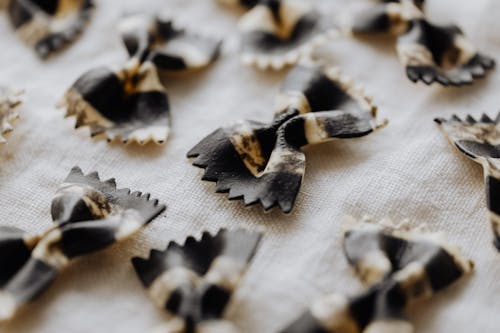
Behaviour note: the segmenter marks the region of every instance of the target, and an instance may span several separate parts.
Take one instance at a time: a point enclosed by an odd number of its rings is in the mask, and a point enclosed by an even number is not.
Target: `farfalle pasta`
[[[423,10],[424,0],[394,0],[392,1],[377,1],[355,15],[353,21],[352,32],[356,35],[367,35],[375,33],[387,33],[397,37],[396,48],[400,61],[405,68],[408,78],[414,82],[422,81],[427,84],[437,82],[445,86],[459,86],[467,84],[472,84],[475,79],[484,77],[487,71],[495,66],[495,61],[490,57],[478,52],[476,48],[471,41],[467,39],[461,29],[454,25],[436,25],[428,20]]]
[[[66,116],[76,116],[76,127],[88,126],[92,136],[104,135],[109,142],[119,138],[123,143],[134,142],[145,144],[151,141],[160,144],[167,140],[170,130],[170,109],[168,95],[161,81],[162,71],[176,71],[200,69],[209,65],[216,59],[219,53],[220,44],[218,40],[199,36],[186,30],[175,27],[172,21],[161,14],[155,17],[140,14],[127,17],[120,23],[120,30],[123,41],[130,58],[123,68],[116,70],[106,67],[93,69],[82,75],[66,93],[61,105],[66,108]]]
[[[193,165],[204,168],[203,180],[216,182],[216,192],[229,193],[229,199],[242,199],[246,205],[260,203],[266,210],[278,206],[286,213],[292,211],[304,175],[306,158],[300,147],[311,144],[316,144],[336,139],[351,139],[368,135],[380,127],[376,120],[376,108],[370,97],[365,96],[362,90],[351,82],[342,77],[337,69],[305,61],[291,70],[284,81],[277,99],[275,116],[272,122],[242,121],[231,126],[220,128],[205,138],[188,152],[188,157],[194,158]]]
[[[148,259],[144,259],[137,257],[132,259],[133,265],[140,279],[156,306],[165,311],[169,317],[165,324],[157,328],[154,332],[172,332],[181,333],[200,332],[227,333],[239,331],[231,322],[223,319],[224,311],[255,253],[261,240],[261,233],[242,230],[230,230],[222,229],[215,236],[205,231],[199,241],[192,237],[188,237],[183,246],[172,241],[164,251],[152,250]]]
[[[70,44],[81,34],[90,19],[94,6],[94,2],[90,0],[3,0],[12,25],[21,39],[34,49],[40,58],[46,58]]]
[[[116,188],[115,179],[101,181],[96,172],[86,175],[76,166],[57,191],[52,201],[51,213],[54,224],[44,232],[34,235],[15,227],[0,226],[0,322],[12,318],[21,307],[41,295],[53,282],[61,270],[69,264],[72,259],[101,250],[130,237],[143,228],[164,210],[166,206],[158,204],[158,200],[150,198],[149,194]]]
[[[20,100],[21,91],[16,91],[9,88],[0,86],[0,144],[3,144],[7,142],[6,138],[3,136],[5,135],[13,130],[11,122],[20,117],[17,110],[22,101]]]
[[[416,301],[429,300],[436,293],[450,286],[463,277],[471,273],[473,269],[473,263],[462,255],[459,250],[444,240],[442,235],[421,233],[414,231],[403,231],[371,225],[354,225],[344,235],[344,252],[348,262],[355,270],[356,275],[368,287],[365,291],[354,297],[348,297],[342,294],[331,294],[318,300],[296,320],[281,332],[292,333],[414,333],[414,328],[406,313],[409,305]]]
[[[494,244],[498,251],[500,251],[500,204],[499,202],[500,194],[500,113],[494,120],[484,113],[478,120],[469,115],[463,119],[455,115],[449,119],[440,118],[434,119],[451,144],[467,157],[482,165],[484,172],[489,217],[494,234]]]
[[[245,64],[254,65],[262,69],[273,69],[278,70],[290,65],[294,65],[303,57],[309,56],[315,48],[323,44],[327,39],[337,35],[337,30],[331,18],[323,14],[307,1],[295,0],[271,0],[249,1],[218,0],[222,3],[242,7],[248,10],[241,18],[238,25],[241,39],[241,58]]]

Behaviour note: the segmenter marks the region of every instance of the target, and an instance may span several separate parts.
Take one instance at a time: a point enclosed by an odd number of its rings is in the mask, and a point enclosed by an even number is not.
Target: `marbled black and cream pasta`
[[[261,233],[242,230],[230,230],[222,229],[215,235],[205,232],[200,240],[188,236],[183,246],[172,241],[164,251],[152,250],[148,259],[136,258],[132,259],[134,267],[142,283],[147,289],[150,297],[157,306],[169,315],[168,321],[155,332],[165,332],[188,333],[198,332],[229,333],[238,331],[232,323],[223,319],[224,311],[255,253],[261,240]]]
[[[13,227],[0,226],[0,321],[7,320],[13,317],[20,307],[40,296],[52,283],[60,271],[70,263],[71,259],[101,250],[130,237],[143,228],[164,210],[166,206],[158,204],[158,200],[150,198],[149,194],[116,188],[115,179],[101,181],[96,172],[86,175],[76,166],[57,191],[52,201],[51,212],[54,225],[44,232],[33,235],[23,230]]]
[[[272,68],[277,70],[287,66],[296,64],[302,57],[310,55],[316,47],[321,46],[327,39],[337,35],[337,29],[333,23],[333,19],[328,16],[324,15],[307,1],[297,0],[262,0],[258,1],[218,0],[222,3],[232,5],[238,5],[248,10],[241,18],[238,25],[241,39],[241,57],[244,63],[264,69]]]
[[[456,115],[449,119],[438,118],[435,120],[452,145],[454,146],[467,157],[482,165],[484,171],[488,209],[490,220],[494,234],[494,244],[498,251],[500,251],[500,156],[500,113],[494,120],[485,114],[478,120],[469,115],[463,120],[456,116]]]
[[[70,44],[81,34],[90,19],[94,5],[93,0],[5,0],[5,4],[10,21],[16,32],[27,44],[33,47],[39,57],[46,58]]]
[[[356,225],[345,233],[343,248],[348,262],[355,270],[356,274],[368,289],[355,297],[348,297],[342,294],[332,294],[319,299],[306,312],[281,332],[295,333],[414,333],[414,328],[406,314],[409,305],[418,300],[429,300],[436,293],[448,287],[464,276],[471,273],[473,269],[473,263],[462,256],[457,248],[448,244],[441,235],[418,233],[414,231],[403,231],[372,225]]]
[[[484,77],[487,71],[495,66],[495,62],[491,57],[481,54],[467,38],[459,27],[454,25],[436,25],[428,20],[423,10],[424,1],[408,0],[395,0],[391,1],[380,1],[369,6],[355,15],[352,30],[355,35],[363,35],[377,33],[387,33],[397,36],[396,48],[400,61],[405,68],[408,78],[414,82],[422,81],[427,84],[437,82],[445,86],[459,86],[472,83],[475,79]]]
[[[61,104],[67,111],[66,116],[76,116],[76,127],[88,126],[92,136],[104,135],[109,142],[118,139],[125,143],[136,142],[143,144],[150,142],[163,143],[167,140],[170,130],[170,107],[166,90],[161,81],[162,71],[179,71],[200,69],[214,62],[219,53],[220,41],[200,36],[174,26],[173,21],[160,15],[153,17],[142,15],[134,15],[124,18],[120,25],[121,36],[130,58],[126,65],[119,70],[103,67],[93,69],[82,75],[67,92]]]
[[[276,113],[272,122],[243,121],[231,126],[218,129],[200,142],[188,153],[188,157],[194,158],[193,164],[205,169],[203,180],[216,182],[216,192],[229,193],[229,199],[242,199],[246,205],[260,203],[266,210],[278,206],[286,213],[292,210],[304,175],[306,159],[301,147],[311,144],[316,144],[335,139],[348,139],[361,137],[370,134],[382,125],[376,123],[376,109],[370,97],[365,96],[363,91],[341,76],[338,69],[323,66],[309,62],[303,62],[291,71],[283,82],[281,91],[276,100]]]

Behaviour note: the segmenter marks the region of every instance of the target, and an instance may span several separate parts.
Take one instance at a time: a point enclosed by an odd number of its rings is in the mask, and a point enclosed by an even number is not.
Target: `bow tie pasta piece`
[[[408,78],[414,82],[421,81],[429,85],[436,82],[444,86],[460,86],[470,84],[476,79],[485,77],[487,71],[495,67],[495,61],[490,57],[478,52],[472,42],[467,39],[461,29],[453,25],[447,26],[432,24],[426,17],[419,4],[408,0],[382,2],[373,4],[361,11],[355,16],[352,30],[354,34],[361,35],[376,33],[388,33],[397,36],[396,48],[400,62],[405,68]]]
[[[414,333],[414,328],[406,315],[409,305],[418,300],[429,300],[436,293],[450,286],[473,270],[473,263],[462,256],[459,250],[445,241],[441,235],[431,234],[423,234],[373,226],[356,226],[344,234],[344,252],[350,265],[354,268],[357,275],[367,286],[367,290],[354,297],[349,297],[339,294],[331,294],[317,301],[303,315],[281,332],[292,333],[370,333],[381,332]]]
[[[485,114],[478,120],[469,115],[463,120],[456,116],[449,119],[439,118],[435,120],[451,144],[455,147],[467,157],[482,165],[484,171],[487,200],[487,204],[489,212],[489,217],[494,233],[494,244],[498,251],[500,251],[500,206],[498,200],[500,196],[500,113],[494,120]]]
[[[170,132],[170,109],[168,96],[160,76],[163,71],[195,70],[208,66],[218,58],[220,42],[214,39],[200,36],[175,27],[172,21],[160,15],[153,17],[145,15],[133,15],[123,19],[119,28],[123,41],[130,58],[124,67],[117,71],[104,67],[93,69],[82,75],[66,93],[61,104],[66,110],[66,116],[76,116],[76,128],[88,125],[92,137],[100,135],[106,137],[108,141],[120,140],[124,143],[136,142],[142,145],[151,142],[162,144],[167,140]]]
[[[105,67],[93,69],[81,76],[66,93],[62,104],[66,109],[66,117],[76,116],[75,128],[88,126],[92,137],[100,135],[104,135],[110,142],[116,139],[122,140],[123,143],[136,142],[142,145],[152,141],[159,144],[163,143],[167,140],[170,130],[170,110],[168,98],[166,91],[160,80],[156,66],[150,61],[140,64],[133,60],[126,67],[118,71],[114,71]]]
[[[124,19],[120,24],[119,28],[122,38],[130,57],[135,57],[144,60],[148,60],[155,64],[159,70],[170,71],[193,70],[204,68],[213,63],[219,55],[221,44],[220,40],[195,34],[186,29],[176,27],[174,22],[165,15],[161,14],[156,17],[152,17],[145,15],[133,15]]]
[[[254,6],[240,19],[239,26],[241,37],[242,59],[244,63],[264,69],[270,68],[278,70],[290,65],[294,65],[303,57],[309,56],[315,49],[323,44],[327,38],[335,36],[337,31],[329,18],[323,15],[306,1],[288,0],[267,0],[259,2]]]
[[[19,117],[17,109],[21,103],[20,96],[22,92],[18,91],[14,91],[8,88],[0,86],[0,144],[6,143],[7,141],[4,135],[14,130],[10,122],[11,122]]]
[[[40,235],[30,235],[22,230],[10,227],[0,227],[0,321],[12,318],[20,307],[34,300],[50,286],[62,269],[68,265],[71,259],[101,250],[130,237],[142,229],[165,209],[165,205],[159,205],[157,199],[150,199],[150,195],[139,192],[130,193],[129,189],[117,189],[114,179],[101,181],[96,172],[84,175],[80,168],[74,167],[55,195],[50,208],[54,225]]]
[[[354,14],[351,30],[356,34],[360,35],[364,34],[383,33],[390,34],[396,36],[407,32],[409,28],[411,19],[416,19],[423,18],[424,14],[419,6],[413,2],[407,0],[379,1],[374,0]]]
[[[470,41],[466,39],[461,29],[456,26],[437,26],[425,20],[413,20],[408,32],[397,39],[397,50],[400,61],[405,67],[408,78],[414,82],[422,81],[427,84],[437,82],[445,86],[450,85],[456,86],[472,84],[475,79],[483,78],[488,70],[494,67],[495,63],[493,59],[478,52]]]
[[[155,305],[169,314],[169,321],[157,332],[175,332],[179,333],[200,332],[213,332],[222,333],[237,332],[236,328],[230,322],[223,320],[223,314],[233,292],[237,287],[256,251],[261,240],[261,234],[240,229],[232,231],[222,229],[215,236],[205,232],[199,241],[189,236],[183,246],[172,241],[164,251],[152,250],[148,259],[136,258],[132,259],[134,267],[142,283],[147,290]]]
[[[376,122],[376,108],[362,90],[353,86],[351,82],[342,78],[336,69],[325,67],[310,63],[304,63],[295,67],[283,82],[282,89],[277,99],[277,110],[274,120],[268,124],[252,121],[245,121],[217,130],[205,138],[188,153],[188,157],[194,158],[193,165],[205,169],[203,180],[217,182],[216,191],[220,193],[229,193],[229,199],[242,199],[246,205],[261,203],[265,210],[278,206],[286,213],[292,211],[305,171],[305,155],[300,148],[309,144],[316,144],[335,139],[346,139],[362,137],[371,133],[380,127]]]
[[[82,32],[90,19],[91,14],[94,7],[93,1],[89,0],[7,0],[7,10],[12,24],[19,36],[29,45],[33,47],[40,58],[46,58],[73,42]]]

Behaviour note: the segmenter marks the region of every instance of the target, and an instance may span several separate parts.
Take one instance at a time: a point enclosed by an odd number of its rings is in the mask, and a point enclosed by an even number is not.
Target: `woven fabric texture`
[[[241,202],[229,202],[224,194],[214,194],[215,184],[200,181],[202,170],[191,166],[185,153],[202,138],[220,126],[241,119],[270,120],[273,115],[274,98],[287,71],[270,73],[244,67],[238,59],[235,26],[241,13],[223,8],[211,0],[102,0],[97,3],[94,19],[77,43],[48,61],[42,62],[14,33],[4,12],[0,17],[0,83],[26,89],[25,101],[7,145],[0,147],[0,224],[15,226],[37,233],[50,226],[50,202],[56,189],[72,166],[79,165],[85,172],[98,171],[103,178],[117,177],[118,186],[150,192],[169,208],[144,231],[130,240],[98,253],[75,260],[40,299],[27,307],[8,325],[0,325],[0,332],[36,333],[145,332],[167,319],[162,312],[154,307],[133,271],[130,258],[137,255],[145,256],[151,248],[165,248],[170,240],[183,241],[186,236],[225,227],[266,228],[263,244],[225,314],[245,333],[278,331],[294,319],[316,298],[330,292],[358,293],[362,287],[345,261],[341,248],[342,218],[346,214],[361,217],[367,214],[376,220],[387,217],[416,226],[424,224],[432,231],[442,231],[476,263],[475,273],[451,288],[410,309],[410,317],[419,333],[452,332],[497,332],[500,325],[500,269],[499,258],[491,243],[492,235],[488,221],[481,167],[455,152],[433,122],[436,116],[496,114],[500,107],[500,71],[494,71],[471,87],[457,88],[430,87],[410,83],[397,59],[392,38],[354,40],[342,38],[330,42],[317,53],[327,62],[340,67],[344,73],[363,85],[379,107],[380,117],[389,119],[389,126],[367,138],[334,142],[306,148],[307,171],[293,214],[285,215],[276,210],[265,214],[260,207],[244,208]],[[172,135],[164,146],[125,146],[90,139],[87,129],[74,130],[74,119],[63,119],[64,111],[55,107],[67,88],[86,70],[102,65],[121,66],[128,57],[116,30],[116,23],[123,13],[139,10],[153,12],[166,8],[179,24],[226,40],[220,61],[203,72],[167,76],[165,80],[172,108]],[[428,0],[427,13],[437,23],[457,22],[485,54],[500,55],[500,2],[496,0],[457,1],[453,0]],[[314,2],[333,17],[342,15],[352,5],[363,1],[319,0]]]

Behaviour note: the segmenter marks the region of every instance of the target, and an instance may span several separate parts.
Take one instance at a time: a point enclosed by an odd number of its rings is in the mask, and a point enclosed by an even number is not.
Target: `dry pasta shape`
[[[468,40],[461,29],[454,25],[437,25],[428,20],[423,10],[423,1],[399,0],[401,1],[389,1],[376,3],[361,11],[355,16],[352,30],[355,35],[363,35],[377,33],[387,33],[397,36],[396,47],[399,59],[406,71],[408,78],[415,83],[421,81],[428,85],[436,82],[444,86],[459,86],[472,84],[476,79],[484,77],[488,71],[496,65],[494,59],[479,52],[470,40]]]
[[[229,5],[242,7],[248,11],[241,18],[238,24],[241,42],[241,58],[245,64],[255,66],[263,70],[268,69],[279,70],[285,67],[297,64],[301,58],[310,56],[314,50],[322,45],[329,39],[338,35],[338,30],[331,18],[323,14],[307,1],[295,0],[260,0],[255,1],[237,0],[220,0],[219,2]]]
[[[286,333],[374,333],[385,332],[398,333],[414,333],[414,328],[407,314],[409,305],[416,301],[430,300],[434,294],[450,286],[473,270],[473,263],[465,258],[456,247],[449,244],[441,235],[420,233],[413,231],[403,231],[387,228],[358,225],[347,231],[344,236],[344,252],[349,264],[355,269],[356,275],[366,284],[367,290],[352,298],[341,294],[332,294],[318,300],[296,320],[281,332]]]
[[[226,333],[239,331],[231,322],[224,320],[223,315],[233,292],[238,286],[261,241],[261,233],[242,230],[230,230],[222,229],[215,235],[205,232],[200,240],[191,237],[187,238],[183,246],[172,241],[164,251],[152,250],[148,259],[144,259],[136,257],[132,261],[139,278],[156,306],[165,311],[169,316],[168,321],[155,332],[175,332],[180,333],[201,332]]]
[[[455,115],[449,119],[439,118],[435,120],[451,144],[467,157],[482,165],[484,172],[487,200],[487,205],[489,212],[489,217],[494,234],[494,244],[498,251],[500,251],[500,124],[500,113],[496,118],[492,119],[488,115],[484,114],[477,120],[469,114],[464,120]]]
[[[70,263],[71,259],[101,250],[130,237],[142,229],[165,209],[165,205],[160,205],[156,199],[151,199],[149,194],[116,188],[115,179],[101,181],[96,171],[85,176],[80,168],[74,167],[51,201],[51,211],[53,226],[39,234],[33,235],[17,228],[2,226],[0,232],[0,321],[11,319],[20,308],[40,296],[53,282],[60,271]]]
[[[157,66],[160,71],[170,71],[193,70],[201,69],[208,66],[214,62],[219,55],[221,41],[217,39],[199,35],[192,32],[184,28],[180,28],[176,26],[172,19],[163,13],[155,17],[139,14],[130,16],[123,19],[119,26],[119,30],[126,48],[131,58],[147,59]]]
[[[337,139],[350,139],[366,136],[382,126],[376,122],[376,108],[369,97],[365,96],[361,88],[353,86],[352,82],[342,77],[337,69],[308,62],[304,62],[292,70],[285,79],[277,99],[276,113],[272,122],[243,121],[231,126],[218,129],[204,139],[188,152],[188,158],[194,158],[193,165],[205,169],[203,180],[216,182],[216,191],[220,193],[229,193],[229,200],[242,199],[246,206],[259,203],[267,210],[277,206],[287,213],[292,211],[305,171],[305,155],[300,148],[304,146]]]
[[[138,14],[124,18],[119,28],[125,47],[130,57],[126,65],[117,71],[107,67],[93,69],[82,75],[65,94],[61,106],[66,107],[66,117],[76,116],[76,128],[83,126],[89,127],[91,136],[105,136],[108,141],[120,140],[124,143],[136,142],[142,145],[151,142],[162,144],[167,140],[170,132],[170,106],[166,89],[161,81],[162,72],[194,70],[208,66],[215,61],[219,53],[220,44],[218,40],[200,36],[183,29],[176,28],[171,20],[160,15],[153,17]]]
[[[70,44],[82,33],[91,17],[94,4],[92,0],[7,0],[7,10],[11,23],[22,40],[35,49],[37,55],[41,58],[46,58]]]
[[[13,130],[13,125],[10,123],[19,117],[18,111],[17,110],[22,102],[19,96],[23,93],[20,91],[16,91],[9,88],[0,86],[0,144],[5,144],[7,141],[4,136]]]

